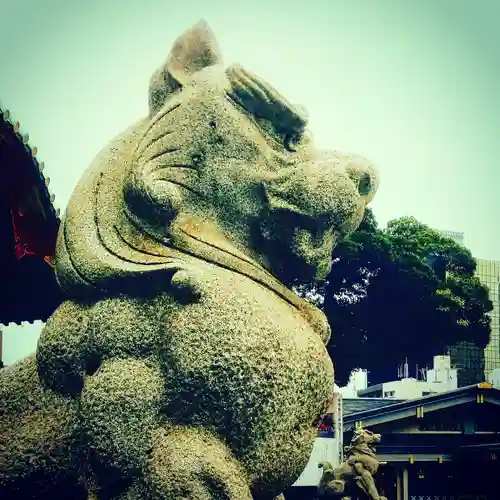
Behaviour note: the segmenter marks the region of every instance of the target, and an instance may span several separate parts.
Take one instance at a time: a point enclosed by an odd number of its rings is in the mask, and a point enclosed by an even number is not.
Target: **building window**
[[[377,390],[367,393],[360,394],[360,397],[371,398],[382,398],[383,394],[381,390]]]
[[[437,392],[433,391],[423,391],[422,394],[423,397],[426,396],[437,394]]]
[[[385,398],[394,397],[395,395],[395,391],[393,390],[391,391],[386,391],[384,392],[384,396]]]

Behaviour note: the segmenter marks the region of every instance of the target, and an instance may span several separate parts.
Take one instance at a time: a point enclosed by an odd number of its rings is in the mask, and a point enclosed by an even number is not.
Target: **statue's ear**
[[[174,43],[167,61],[167,69],[170,75],[181,85],[193,74],[206,67],[222,63],[219,47],[211,30],[206,22],[202,20],[178,38]]]
[[[185,32],[175,41],[165,64],[157,70],[151,79],[149,89],[150,114],[156,113],[170,95],[181,88],[188,80],[190,76],[206,67],[222,63],[219,47],[211,30],[206,22],[202,20]]]

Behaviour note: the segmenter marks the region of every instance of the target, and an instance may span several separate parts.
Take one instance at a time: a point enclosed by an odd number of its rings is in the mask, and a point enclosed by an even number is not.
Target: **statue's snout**
[[[325,173],[329,178],[329,183],[337,185],[340,178],[348,179],[353,189],[353,193],[359,200],[364,208],[372,200],[378,190],[379,178],[378,172],[375,166],[368,160],[361,156],[347,155],[343,155],[339,153],[325,152],[320,155],[320,160],[315,163],[314,167]]]
[[[378,176],[375,168],[369,161],[359,157],[344,156],[331,153],[320,155],[309,161],[289,166],[265,178],[264,187],[269,212],[268,225],[273,224],[275,229],[264,233],[267,240],[280,239],[282,253],[288,252],[294,259],[295,279],[323,279],[331,269],[331,257],[333,249],[339,239],[355,230],[361,222],[366,206],[374,196],[378,186]]]
[[[378,172],[374,165],[367,160],[361,157],[345,157],[343,163],[346,174],[356,186],[358,194],[364,203],[365,207],[374,197],[378,189]]]
[[[271,210],[286,210],[314,221],[319,228],[325,229],[342,226],[358,215],[374,197],[378,187],[378,175],[375,167],[367,160],[361,157],[347,156],[331,153],[325,153],[315,160],[283,169],[272,178],[267,181],[265,187],[268,200]]]

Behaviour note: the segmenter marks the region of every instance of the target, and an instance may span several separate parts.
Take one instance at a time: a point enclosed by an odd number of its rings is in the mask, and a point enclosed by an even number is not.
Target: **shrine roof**
[[[0,265],[3,275],[2,282],[8,284],[0,302],[0,324],[31,322],[38,320],[46,320],[60,302],[60,294],[53,269],[53,259],[58,231],[60,223],[59,212],[54,206],[55,197],[49,190],[50,179],[43,174],[44,164],[38,160],[38,148],[30,143],[29,135],[21,129],[20,123],[14,119],[10,111],[0,104]]]
[[[30,143],[30,138],[28,133],[22,131],[20,123],[13,118],[11,112],[0,103],[0,148],[14,159],[19,159],[23,158],[26,165],[30,167],[33,174],[37,176],[39,180],[39,187],[41,187],[46,206],[50,208],[52,218],[59,225],[60,217],[60,211],[54,207],[55,195],[51,193],[49,188],[50,178],[44,176],[44,163],[38,160],[38,148]],[[0,168],[4,170],[5,166],[0,155]],[[15,173],[10,168],[10,176]]]
[[[356,412],[352,412],[348,414],[344,413],[343,421],[344,431],[348,431],[361,424],[367,427],[405,418],[438,410],[446,408],[451,408],[456,406],[473,402],[485,402],[500,406],[500,390],[495,388],[487,382],[481,383],[459,388],[454,390],[426,396],[419,398],[401,401],[386,399],[389,404],[382,404],[378,406],[372,405],[368,408]]]
[[[400,400],[388,398],[379,398],[357,397],[355,398],[347,398],[343,399],[343,412],[344,418],[349,415],[355,414],[380,408],[406,401],[401,399]]]

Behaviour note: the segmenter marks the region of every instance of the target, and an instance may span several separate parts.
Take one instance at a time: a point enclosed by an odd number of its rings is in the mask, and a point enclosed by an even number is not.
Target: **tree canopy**
[[[398,365],[407,358],[410,363],[423,367],[432,361],[432,356],[444,353],[447,347],[466,342],[482,349],[488,344],[490,335],[490,317],[486,314],[493,309],[487,290],[475,275],[476,262],[469,250],[411,217],[403,217],[390,222],[385,230],[379,228],[372,211],[368,209],[359,229],[335,248],[333,268],[325,282],[314,287],[303,287],[297,291],[321,303],[332,327],[332,336],[328,349],[335,363],[337,384],[345,385],[353,368],[366,368],[378,379],[395,378]]]

